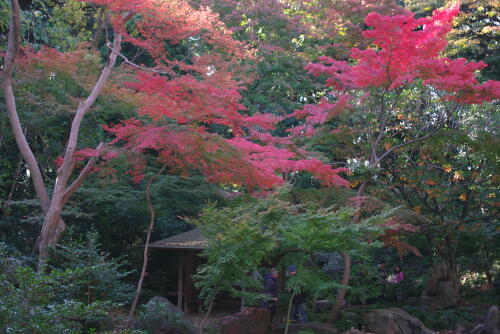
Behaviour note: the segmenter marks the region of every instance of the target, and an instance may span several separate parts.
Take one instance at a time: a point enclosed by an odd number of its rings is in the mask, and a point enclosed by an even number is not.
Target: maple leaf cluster
[[[463,104],[476,104],[500,99],[500,81],[490,80],[481,84],[476,77],[477,72],[487,66],[482,62],[468,62],[465,58],[452,59],[440,56],[447,46],[446,35],[451,30],[453,18],[459,13],[458,6],[443,10],[435,10],[433,17],[415,18],[413,13],[391,16],[386,16],[373,12],[366,16],[365,22],[371,29],[364,31],[363,36],[372,41],[374,47],[362,50],[357,48],[351,49],[351,61],[339,61],[327,56],[319,57],[320,63],[309,64],[306,68],[310,74],[317,76],[326,76],[326,86],[337,91],[337,102],[333,103],[326,100],[317,105],[307,105],[301,110],[295,112],[290,116],[305,120],[304,124],[289,131],[296,136],[311,136],[315,133],[314,126],[328,122],[340,112],[352,110],[355,97],[349,94],[354,91],[365,91],[375,88],[388,91],[407,86],[418,80],[442,93],[443,99]],[[359,101],[361,103],[367,97],[365,93]]]
[[[155,67],[134,71],[133,79],[126,83],[127,88],[134,90],[139,96],[140,104],[139,115],[143,120],[132,119],[104,128],[115,137],[112,143],[130,156],[129,160],[133,166],[129,172],[135,181],[140,181],[145,162],[139,157],[154,151],[159,162],[168,166],[171,172],[187,175],[194,170],[202,172],[211,182],[242,185],[250,189],[269,189],[284,182],[283,174],[301,171],[308,171],[326,186],[348,186],[348,182],[338,175],[347,169],[333,168],[294,146],[288,139],[275,137],[270,133],[279,119],[265,114],[249,114],[246,107],[240,103],[244,80],[240,80],[239,61],[252,54],[246,46],[232,39],[230,32],[217,18],[215,14],[204,8],[194,9],[184,1],[128,1],[96,0],[92,3],[106,6],[116,14],[112,20],[114,30],[124,35],[124,40],[145,51],[154,59]],[[172,60],[165,47],[165,42],[178,43],[195,39],[212,47],[209,52],[195,56],[188,60]],[[125,23],[123,12],[134,13],[133,20]],[[136,32],[133,36],[129,32],[132,21]]]

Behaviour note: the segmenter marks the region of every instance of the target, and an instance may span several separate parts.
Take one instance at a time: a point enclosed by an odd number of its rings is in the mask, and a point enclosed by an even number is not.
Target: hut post
[[[177,306],[181,312],[182,310],[183,288],[183,271],[184,263],[183,265],[184,259],[184,253],[181,249],[180,254],[179,260],[178,279],[178,285],[177,302]]]

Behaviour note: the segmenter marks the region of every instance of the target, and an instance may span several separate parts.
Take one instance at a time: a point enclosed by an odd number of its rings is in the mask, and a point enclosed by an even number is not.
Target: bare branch
[[[91,171],[93,167],[98,160],[102,151],[106,145],[102,142],[96,147],[97,155],[89,159],[89,160],[85,166],[80,172],[78,176],[71,184],[66,190],[63,197],[63,203],[66,203],[74,192],[79,188],[85,179]]]
[[[435,129],[431,132],[424,136],[420,137],[407,141],[404,142],[398,145],[394,146],[385,152],[378,158],[378,162],[380,162],[388,155],[394,151],[400,148],[419,142],[427,139],[435,135],[438,131],[442,129],[446,123],[444,122],[441,124]]]
[[[116,50],[108,43],[106,46],[107,46],[107,48],[114,52],[121,58],[125,61],[124,62],[131,66],[140,70],[148,71],[154,73],[167,75],[171,77],[172,77],[176,76],[169,72],[160,70],[157,69],[144,67],[137,64],[128,59],[126,56]]]
[[[73,157],[77,144],[79,131],[81,123],[85,115],[90,109],[100,94],[105,85],[116,62],[117,54],[116,52],[112,51],[105,66],[92,91],[85,101],[80,102],[74,118],[72,122],[71,129],[63,163],[57,172],[58,176],[56,183],[60,183],[61,187],[65,188],[69,178],[70,177],[74,167],[74,161]],[[114,39],[113,44],[113,49],[120,50],[122,37],[121,35],[117,34]]]

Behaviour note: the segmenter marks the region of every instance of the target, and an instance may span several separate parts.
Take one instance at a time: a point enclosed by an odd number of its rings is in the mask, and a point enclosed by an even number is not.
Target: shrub
[[[182,332],[188,333],[192,326],[190,322],[182,319],[178,314],[171,312],[171,307],[164,301],[158,298],[154,298],[144,305],[143,309],[139,316],[139,327],[149,333],[154,333],[161,329],[176,329]]]
[[[29,258],[22,256],[5,245],[0,243],[0,332],[20,334],[66,334],[90,333],[112,329],[115,318],[114,313],[130,297],[131,287],[119,280],[129,274],[121,270],[123,261],[110,258],[99,250],[96,234],[90,234],[85,242],[71,242],[54,250],[55,259],[67,261],[53,262],[46,272],[36,272]]]
[[[433,310],[428,307],[422,306],[404,306],[403,308],[411,315],[419,319],[428,327],[434,330],[442,330],[456,327],[457,324],[464,324],[473,320],[474,316],[472,308],[468,307],[461,307],[452,309],[440,310]]]
[[[101,250],[101,246],[98,241],[98,234],[94,232],[89,232],[84,240],[68,240],[63,244],[58,246],[52,250],[52,263],[57,269],[68,270],[78,273],[78,282],[71,287],[68,292],[76,298],[90,302],[100,300],[109,300],[113,302],[122,304],[130,301],[133,294],[133,287],[122,280],[132,272],[123,269],[127,263],[121,258],[115,259],[110,258],[109,255]]]

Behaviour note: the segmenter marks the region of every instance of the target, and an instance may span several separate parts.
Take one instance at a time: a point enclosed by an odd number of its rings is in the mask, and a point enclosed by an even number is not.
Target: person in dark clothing
[[[273,318],[276,310],[276,304],[278,300],[278,281],[279,273],[274,267],[270,272],[264,275],[264,284],[263,293],[268,295],[270,297],[266,300],[262,301],[261,307],[271,310],[271,319]]]
[[[309,321],[305,309],[305,302],[307,298],[307,294],[305,292],[301,292],[295,294],[293,298],[292,303],[291,317],[292,321],[297,321],[303,323]],[[292,277],[297,274],[297,268],[294,264],[288,267],[288,274]]]
[[[379,279],[383,280],[384,281],[388,278],[386,267],[386,262],[383,260],[381,260],[378,265],[378,271]]]

